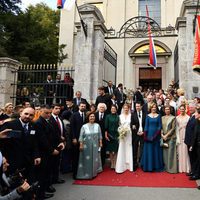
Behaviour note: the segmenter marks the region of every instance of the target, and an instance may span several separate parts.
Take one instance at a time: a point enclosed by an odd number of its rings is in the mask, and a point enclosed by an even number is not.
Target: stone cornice
[[[175,27],[178,31],[180,27],[186,27],[186,17],[178,17],[176,21]]]
[[[89,4],[84,4],[80,6],[79,5],[79,10],[80,14],[84,16],[84,15],[91,14],[95,16],[97,20],[103,22],[101,23],[105,23],[105,21],[103,17],[103,16],[100,11],[96,6]]]
[[[5,67],[6,66],[11,68],[18,69],[18,68],[22,63],[19,62],[19,61],[6,57],[0,57],[0,67],[3,66]]]
[[[180,13],[180,17],[184,17],[185,15],[186,10],[190,9],[194,9],[192,10],[196,11],[197,3],[198,0],[187,0],[183,1],[183,2]]]

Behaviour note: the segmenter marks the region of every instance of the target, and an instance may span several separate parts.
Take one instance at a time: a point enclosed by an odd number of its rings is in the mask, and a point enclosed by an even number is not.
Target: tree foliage
[[[65,46],[58,47],[59,19],[59,12],[51,9],[45,4],[41,3],[34,6],[30,6],[23,12],[16,14],[9,13],[2,15],[4,19],[2,23],[0,23],[0,29],[3,34],[3,39],[0,46],[0,56],[8,56],[18,60],[24,63],[32,64],[47,63],[57,63],[61,59],[65,59],[66,55],[59,56],[59,52],[62,52],[62,48]]]
[[[1,0],[0,3],[0,13],[6,13],[10,12],[14,13],[18,13],[20,12],[20,8],[19,5],[21,4],[21,0]]]

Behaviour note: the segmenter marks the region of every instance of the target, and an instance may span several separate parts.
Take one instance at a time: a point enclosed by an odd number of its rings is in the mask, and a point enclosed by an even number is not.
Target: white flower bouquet
[[[122,124],[118,127],[119,139],[124,139],[130,131],[130,127],[126,124]]]

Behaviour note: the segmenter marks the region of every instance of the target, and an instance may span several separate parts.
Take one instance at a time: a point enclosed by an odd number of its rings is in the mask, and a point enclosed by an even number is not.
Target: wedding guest
[[[107,151],[109,151],[110,158],[111,164],[111,169],[115,169],[117,155],[118,149],[118,132],[119,120],[119,116],[117,114],[117,107],[114,105],[112,105],[111,108],[111,114],[109,114],[106,116],[105,123],[105,138],[107,141]]]
[[[102,141],[101,156],[102,166],[104,166],[106,157],[106,146],[105,131],[105,124],[106,112],[106,108],[107,110],[106,104],[102,103],[99,103],[97,108],[97,112],[95,112],[95,122],[99,124],[101,129],[102,135]]]
[[[165,116],[162,117],[162,132],[161,137],[162,137],[161,141],[161,145],[163,148],[163,159],[165,167],[165,170],[170,173],[177,173],[178,168],[177,163],[176,138],[176,131],[175,133],[176,125],[176,121],[175,116],[171,115],[170,110],[170,106],[166,106],[165,109]]]
[[[79,159],[77,175],[76,179],[91,179],[97,176],[98,173],[102,171],[102,168],[100,154],[100,149],[102,146],[102,138],[101,129],[99,125],[100,124],[95,123],[95,117],[94,113],[89,113],[88,115],[89,121],[88,123],[83,125],[81,129],[80,134],[79,141],[80,145],[79,149],[80,149]]]
[[[195,119],[195,115],[196,107],[194,103],[190,103],[189,106],[189,110],[191,114],[187,124],[186,127],[184,143],[187,145],[188,152],[190,160],[191,168],[191,172],[188,174],[186,175],[192,176],[194,171],[195,171],[196,161],[197,156],[195,146],[193,150],[194,151],[191,151],[189,150],[192,145],[192,138],[194,137],[195,121],[196,121]]]
[[[91,104],[89,107],[89,112],[91,112],[95,113],[97,108],[96,109],[96,105],[95,104]]]
[[[152,103],[150,107],[150,113],[147,115],[145,123],[144,136],[144,143],[143,154],[141,160],[141,166],[144,172],[145,171],[162,171],[164,167],[163,160],[163,154],[161,146],[160,148],[161,128],[162,128],[161,117],[158,113],[157,115],[157,107],[155,103]]]
[[[133,152],[133,165],[134,171],[136,171],[138,167],[141,160],[142,152],[143,152],[144,138],[144,131],[146,115],[145,114],[142,110],[141,102],[136,102],[135,108],[136,106],[135,112],[132,114],[131,119],[132,138]]]
[[[186,126],[188,122],[189,118],[190,117],[186,114],[186,110],[185,105],[182,105],[179,107],[180,111],[180,116],[179,114],[176,118],[177,131],[176,129],[177,140],[177,144],[178,160],[178,164],[179,168],[178,170],[180,173],[183,172],[189,173],[191,168],[190,165],[189,157],[188,153],[187,146],[184,142],[185,136]]]
[[[122,109],[122,114],[119,116],[120,120],[120,125],[118,130],[119,132],[119,146],[118,151],[116,164],[116,168],[115,169],[116,173],[122,173],[128,169],[129,171],[133,171],[133,161],[132,138],[132,134],[130,126],[131,120],[131,115],[130,108],[128,104],[124,104],[124,105]]]
[[[0,120],[5,120],[11,117],[12,113],[13,115],[14,108],[12,103],[6,103],[4,107],[4,111],[2,115],[1,114],[1,119]]]
[[[191,145],[190,151],[196,150],[197,157],[196,158],[196,166],[194,171],[193,172],[193,176],[190,177],[190,180],[195,180],[200,179],[200,108],[197,108],[196,121],[195,125],[194,136],[192,140],[192,147]],[[200,189],[200,186],[199,186],[196,188]]]

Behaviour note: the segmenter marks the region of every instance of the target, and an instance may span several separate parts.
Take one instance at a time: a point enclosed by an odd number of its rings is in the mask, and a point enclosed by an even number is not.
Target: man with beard
[[[85,124],[86,117],[85,112],[86,108],[86,104],[85,102],[81,102],[79,105],[79,111],[74,113],[73,114],[71,118],[70,127],[72,132],[73,154],[72,166],[73,174],[73,178],[76,179],[77,171],[78,167],[79,155],[79,142],[80,130],[83,124]]]

